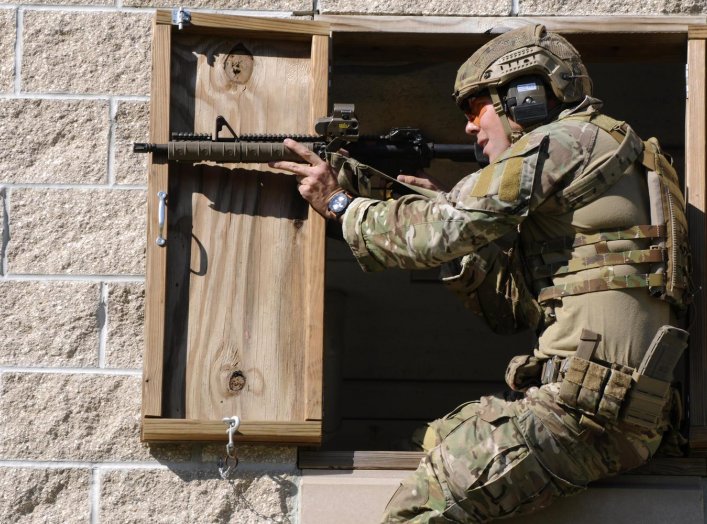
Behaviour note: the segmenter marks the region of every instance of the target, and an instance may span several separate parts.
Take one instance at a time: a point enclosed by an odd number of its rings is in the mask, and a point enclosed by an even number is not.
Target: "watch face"
[[[333,212],[337,214],[342,213],[346,208],[350,202],[350,198],[343,192],[333,196],[328,205],[329,209]]]

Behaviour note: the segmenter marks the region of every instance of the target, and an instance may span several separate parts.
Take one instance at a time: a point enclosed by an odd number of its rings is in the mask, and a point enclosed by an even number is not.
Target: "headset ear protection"
[[[548,109],[546,89],[541,77],[537,76],[525,76],[513,80],[507,84],[507,91],[503,102],[506,113],[517,123],[522,126],[530,125],[542,122],[548,118]]]

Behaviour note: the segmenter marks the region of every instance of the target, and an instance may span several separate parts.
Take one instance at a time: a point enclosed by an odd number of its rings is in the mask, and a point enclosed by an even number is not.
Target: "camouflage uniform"
[[[597,200],[573,210],[558,210],[553,199],[560,189],[570,187],[617,150],[618,143],[610,134],[581,118],[597,114],[602,102],[588,97],[572,109],[566,110],[555,120],[524,135],[489,166],[463,179],[450,191],[430,199],[414,194],[392,201],[355,198],[343,218],[343,233],[364,271],[376,271],[391,267],[414,269],[434,267],[471,253],[480,253],[506,234],[518,231],[523,250],[553,239],[576,236],[578,232],[595,232],[651,223],[644,171],[638,161]],[[390,502],[383,522],[447,523],[456,522],[486,522],[496,518],[527,513],[546,506],[554,497],[576,493],[590,482],[641,465],[656,451],[661,439],[661,428],[646,431],[622,422],[607,423],[603,432],[580,424],[580,414],[558,403],[558,383],[529,389],[522,400],[510,402],[489,396],[465,405],[430,425],[433,432],[428,452],[415,474],[403,483]],[[576,294],[555,299],[552,307],[528,312],[526,319],[539,334],[535,358],[573,355],[583,327],[603,334],[596,356],[608,362],[636,368],[658,327],[675,321],[668,303],[650,297],[645,288],[631,288],[631,282],[649,271],[649,262],[642,264],[586,265],[571,274],[556,273],[545,284],[560,286],[582,279],[613,281],[613,287],[600,293]],[[647,250],[646,238],[622,238],[568,248],[572,258],[590,259],[606,253]],[[527,287],[537,299],[537,281],[532,281]],[[627,289],[617,289],[616,282],[626,282]]]

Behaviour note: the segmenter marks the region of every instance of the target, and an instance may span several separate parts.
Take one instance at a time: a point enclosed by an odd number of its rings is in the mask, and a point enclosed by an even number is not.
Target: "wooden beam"
[[[689,26],[698,26],[707,23],[707,16],[681,16],[677,17],[655,16],[620,16],[542,17],[460,17],[418,16],[366,16],[344,15],[316,15],[314,20],[330,24],[332,32],[385,32],[401,34],[406,33],[435,33],[446,34],[457,33],[496,34],[530,24],[542,23],[550,30],[563,33],[687,33]]]
[[[228,30],[234,30],[250,32],[258,32],[259,36],[269,33],[301,35],[305,36],[316,35],[329,35],[329,27],[327,23],[316,21],[306,20],[241,16],[212,14],[197,12],[191,12],[191,22],[184,27],[183,31],[192,32],[196,29],[202,28],[209,29],[209,34],[215,34],[219,31]],[[172,26],[172,16],[170,10],[156,10],[156,24]]]
[[[143,416],[160,416],[162,412],[162,396],[165,328],[164,323],[166,288],[167,247],[157,245],[156,240],[160,233],[157,221],[158,213],[158,192],[168,192],[168,164],[165,160],[159,161],[150,154],[147,203],[147,252],[146,287],[149,291],[146,296],[145,329],[145,347],[143,369],[143,388],[142,411]],[[152,143],[164,143],[169,140],[170,54],[171,28],[154,23],[153,28],[152,57],[153,65],[151,91],[150,126],[149,138]],[[162,234],[166,236],[167,210],[165,210],[165,228]]]
[[[308,310],[306,317],[306,343],[304,368],[305,378],[305,420],[322,420],[324,331],[325,249],[325,220],[310,207],[306,223],[307,233],[310,244],[310,252],[315,255],[306,257],[306,306]],[[310,103],[310,132],[314,132],[315,119],[328,115],[328,92],[330,45],[330,37],[316,34],[312,37],[311,58]]]
[[[425,453],[420,452],[384,451],[314,451],[300,450],[298,458],[298,468],[303,469],[336,469],[351,470],[356,469],[379,470],[415,470]],[[689,475],[696,476],[707,476],[707,458],[680,458],[656,457],[644,466],[628,473],[629,474],[681,476]]]
[[[691,452],[692,451],[699,453],[703,453],[707,452],[707,425],[700,425],[694,424],[690,427],[689,440]]]
[[[692,254],[693,272],[692,276],[696,292],[692,310],[690,330],[689,368],[690,378],[690,421],[693,426],[707,426],[707,408],[705,400],[707,396],[707,302],[705,298],[704,287],[707,280],[705,273],[707,271],[705,243],[707,239],[705,212],[707,208],[706,196],[707,160],[707,88],[706,84],[707,54],[706,39],[689,39],[688,44],[688,98],[686,108],[686,186],[687,208]],[[700,444],[691,442],[693,446],[707,447],[707,439],[699,439]]]
[[[226,431],[228,426],[222,421],[210,421],[204,420],[151,418],[147,417],[142,420],[142,440],[148,442],[185,442],[189,441],[210,442],[224,442],[228,440]],[[287,444],[310,445],[318,445],[321,441],[321,422],[303,422],[299,423],[263,421],[242,421],[235,436],[237,442],[259,443],[272,442]]]

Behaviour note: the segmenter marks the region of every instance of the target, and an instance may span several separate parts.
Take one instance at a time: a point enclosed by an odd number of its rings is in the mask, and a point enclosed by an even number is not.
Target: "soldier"
[[[640,466],[656,452],[669,421],[671,395],[665,381],[644,389],[640,368],[658,328],[676,323],[676,315],[685,305],[688,285],[687,232],[683,199],[674,170],[654,139],[643,142],[629,126],[599,113],[602,103],[591,96],[591,81],[576,49],[563,38],[538,24],[505,33],[482,47],[459,69],[454,90],[455,101],[467,117],[466,129],[491,163],[460,181],[452,190],[435,196],[409,195],[386,201],[357,197],[339,185],[360,168],[355,160],[335,155],[327,163],[292,140],[284,143],[311,165],[277,162],[271,165],[298,175],[300,194],[323,216],[342,223],[344,237],[364,270],[375,271],[390,267],[422,270],[458,259],[458,273],[447,278],[471,307],[493,318],[490,303],[501,310],[502,330],[529,327],[539,335],[532,355],[513,358],[505,377],[510,387],[525,394],[513,402],[489,396],[462,406],[430,426],[422,440],[427,453],[416,472],[400,486],[387,507],[384,522],[445,523],[483,522],[538,510],[560,496],[578,493],[590,482]],[[515,232],[517,239],[512,249],[501,251],[494,242]],[[434,188],[431,182],[412,177],[405,180]]]

